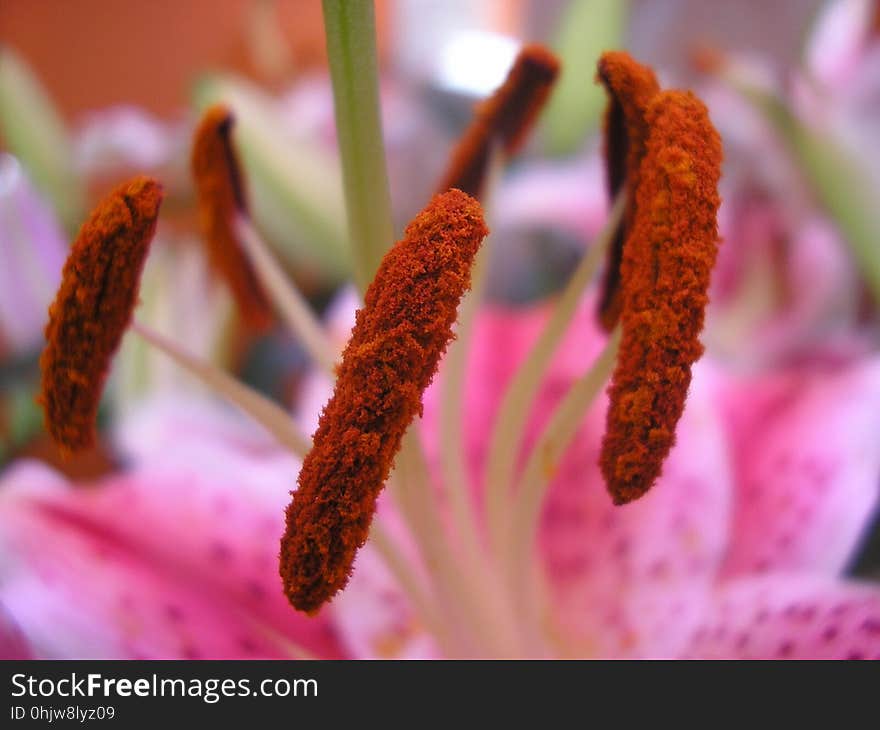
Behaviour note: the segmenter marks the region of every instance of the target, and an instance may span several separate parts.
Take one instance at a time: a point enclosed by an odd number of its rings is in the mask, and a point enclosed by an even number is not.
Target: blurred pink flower
[[[607,402],[601,397],[588,412],[542,504],[537,554],[547,580],[547,600],[538,616],[520,615],[508,596],[489,585],[471,603],[434,602],[443,630],[474,629],[485,618],[468,614],[497,600],[514,618],[519,651],[530,656],[676,657],[681,656],[806,657],[875,657],[880,655],[880,589],[840,577],[876,505],[880,455],[880,358],[811,365],[768,375],[733,378],[707,360],[698,365],[676,445],[655,488],[642,500],[623,508],[611,505],[596,464]],[[314,620],[293,612],[282,597],[275,558],[285,502],[299,462],[219,409],[177,399],[171,403],[155,402],[124,424],[117,437],[131,469],[95,485],[70,485],[43,467],[22,462],[6,474],[0,487],[0,600],[5,652],[46,657],[208,657],[493,655],[495,645],[448,643],[427,623],[372,541],[361,552],[349,587]],[[542,328],[547,313],[542,308],[511,312],[489,309],[477,317],[461,422],[466,461],[474,484],[479,484],[495,412],[508,381]],[[583,302],[545,380],[528,427],[525,447],[532,445],[556,403],[604,345],[589,297]],[[400,547],[397,557],[432,589],[438,565],[426,566],[389,495],[382,498],[379,521]],[[444,371],[426,395],[422,434],[434,478],[440,473],[438,415]],[[440,524],[452,570],[465,572],[475,557],[448,530],[447,514],[421,515]],[[351,296],[329,326],[340,335],[353,311]],[[314,381],[312,403],[322,402],[321,385]],[[480,503],[482,486],[471,495]]]
[[[300,463],[221,413],[193,403],[154,403],[138,418],[125,420],[118,435],[130,469],[94,485],[73,485],[33,463],[19,463],[0,480],[0,651],[11,656],[114,657],[434,657],[438,656],[880,658],[880,587],[842,577],[877,506],[880,465],[880,360],[858,345],[852,292],[856,276],[832,227],[797,196],[783,194],[793,176],[777,143],[743,106],[708,95],[721,130],[734,135],[727,157],[746,161],[740,177],[727,171],[722,253],[706,339],[710,354],[696,367],[686,409],[661,479],[646,498],[621,508],[611,505],[597,465],[608,399],[599,396],[582,419],[575,439],[548,479],[537,535],[515,534],[533,561],[509,561],[489,537],[484,468],[501,398],[548,318],[544,307],[514,311],[489,307],[476,316],[458,426],[478,535],[475,545],[462,538],[446,477],[450,456],[439,426],[446,368],[426,395],[420,434],[430,468],[422,496],[391,489],[382,496],[374,539],[360,552],[349,587],[315,619],[304,618],[286,605],[277,574],[277,544],[288,494]],[[544,222],[588,238],[596,234],[605,210],[595,156],[526,170],[499,190],[497,230]],[[593,302],[585,297],[545,377],[522,443],[508,444],[520,458],[530,452],[562,397],[598,356],[607,339],[596,327]],[[309,379],[296,417],[311,429],[331,389],[330,380],[316,371]],[[332,340],[346,339],[356,303],[351,293],[338,304],[328,327]],[[531,606],[521,605],[511,579],[529,586]]]
[[[835,0],[825,5],[806,44],[804,66],[794,75],[792,86],[793,103],[801,117],[822,133],[839,143],[859,166],[875,189],[880,189],[880,155],[876,146],[877,129],[880,124],[880,34],[877,29],[880,11],[873,0]]]
[[[282,594],[277,571],[277,536],[281,531],[287,491],[299,464],[216,408],[179,400],[177,405],[154,403],[126,426],[136,434],[136,448],[128,451],[133,463],[130,469],[92,484],[69,484],[59,475],[34,462],[17,462],[0,481],[0,619],[0,647],[6,655],[30,654],[38,658],[269,658],[308,656],[340,657],[342,649],[327,618],[309,619],[291,610]]]
[[[543,505],[538,550],[549,584],[548,612],[537,627],[524,627],[541,635],[546,656],[670,657],[699,656],[819,658],[880,657],[880,587],[841,577],[877,506],[880,447],[873,436],[880,427],[880,358],[806,364],[766,374],[733,377],[707,359],[697,367],[676,443],[659,482],[646,498],[622,508],[610,504],[597,465],[606,405],[604,397],[592,407],[557,471]],[[361,552],[351,583],[331,606],[342,637],[358,655],[438,656],[442,651],[370,542]],[[542,328],[547,312],[534,309],[521,311],[487,310],[478,318],[461,422],[468,466],[474,483],[479,484],[496,409],[513,373]],[[590,301],[582,305],[532,411],[524,453],[533,445],[549,413],[602,346],[604,336],[596,329]],[[443,369],[426,396],[422,436],[437,484],[441,483],[438,425]],[[390,500],[385,498],[379,515],[394,527],[401,522]],[[451,541],[449,550],[461,567],[474,558]],[[480,505],[484,490],[479,486],[472,497]],[[407,558],[419,561],[410,540]]]
[[[0,343],[5,342],[12,351],[19,351],[35,348],[42,343],[42,331],[48,306],[59,283],[67,247],[63,231],[51,208],[36,191],[16,158],[0,151]]]
[[[844,233],[847,229],[823,210],[822,201],[784,136],[757,107],[729,82],[733,77],[780,100],[818,138],[838,147],[865,175],[865,184],[880,186],[880,162],[874,142],[880,118],[876,101],[880,85],[880,43],[872,26],[876,10],[871,0],[828,0],[817,15],[799,65],[781,72],[763,59],[746,53],[729,54],[720,62],[725,71],[699,88],[724,139],[725,155],[720,226],[725,245],[721,247],[713,281],[712,301],[707,320],[707,344],[728,358],[737,358],[750,367],[783,364],[798,359],[868,352],[877,342],[876,328],[866,315],[867,292],[855,255]]]

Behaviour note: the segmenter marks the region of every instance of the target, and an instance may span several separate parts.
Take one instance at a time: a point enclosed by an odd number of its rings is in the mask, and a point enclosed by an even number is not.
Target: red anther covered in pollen
[[[599,303],[599,319],[606,331],[613,329],[620,315],[620,267],[624,243],[635,218],[637,201],[634,194],[638,184],[640,163],[645,153],[645,146],[648,130],[645,119],[646,108],[660,89],[652,69],[635,62],[626,52],[605,52],[599,60],[597,78],[606,88],[610,97],[605,119],[605,149],[607,184],[611,200],[623,189],[629,195],[623,217],[611,245]]]
[[[80,230],[64,267],[60,288],[49,310],[49,321],[45,330],[47,345],[41,357],[42,387],[40,401],[44,409],[47,432],[65,453],[81,450],[93,445],[96,414],[110,362],[130,321],[138,295],[140,276],[154,232],[163,193],[158,182],[148,177],[139,176],[118,187],[100,203]]]
[[[272,309],[236,234],[234,224],[236,215],[247,213],[247,207],[243,176],[231,138],[231,133],[234,117],[228,108],[218,105],[209,109],[204,115],[194,135],[191,164],[198,200],[201,226],[210,264],[226,282],[246,323],[255,330],[265,330],[273,321]]]
[[[722,154],[720,138],[709,119],[705,106],[691,92],[665,91],[655,96],[646,109],[645,120],[649,130],[635,195],[636,215],[624,245],[621,266],[622,296],[622,338],[618,360],[609,391],[610,402],[600,462],[609,492],[617,505],[639,498],[652,486],[675,439],[675,428],[683,410],[691,376],[691,366],[704,351],[698,337],[703,325],[708,286],[718,247],[717,212],[720,202],[717,190]]]
[[[441,192],[456,188],[476,197],[480,195],[486,174],[492,143],[499,143],[508,155],[514,154],[521,146],[548,97],[559,72],[559,61],[550,51],[541,45],[525,45],[519,53],[504,83],[486,100],[476,107],[473,121],[464,133],[451,155],[450,163],[436,192]]]
[[[487,231],[479,203],[459,190],[437,195],[409,225],[403,238],[387,253],[367,293],[339,367],[333,396],[324,409],[286,514],[286,530],[281,542],[280,571],[288,599],[298,609],[313,614],[347,583],[357,549],[366,542],[377,499],[407,427],[422,408],[421,399],[450,340],[460,298],[470,285],[470,266]]]

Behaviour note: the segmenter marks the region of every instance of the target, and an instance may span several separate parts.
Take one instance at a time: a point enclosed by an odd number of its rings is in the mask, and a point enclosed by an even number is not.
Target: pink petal
[[[845,86],[862,54],[868,38],[871,14],[871,0],[839,0],[826,4],[817,18],[806,47],[806,59],[809,70],[817,81],[831,88]]]
[[[227,454],[222,468],[207,476],[198,469],[143,469],[108,479],[96,486],[72,488],[52,483],[42,472],[23,464],[5,479],[0,496],[3,554],[3,576],[0,599],[14,617],[39,657],[137,657],[166,658],[290,656],[292,642],[319,656],[339,657],[340,649],[327,617],[308,619],[290,608],[283,597],[276,567],[277,543],[286,493],[280,479],[261,460],[259,467]]]
[[[119,175],[120,171],[136,170],[153,170],[169,163],[176,154],[180,154],[180,139],[182,130],[176,130],[137,107],[121,105],[88,113],[78,134],[74,153],[78,167],[93,177]]]
[[[597,235],[607,217],[608,206],[601,160],[596,154],[586,158],[563,162],[544,162],[540,164],[531,164],[520,172],[515,172],[499,187],[494,208],[497,212],[497,226],[501,229],[516,227],[551,227],[568,230],[586,241]]]
[[[227,457],[247,471],[258,467],[265,457],[270,470],[278,470],[279,448],[273,437],[238,409],[224,402],[175,390],[156,397],[141,400],[129,406],[120,414],[112,434],[115,446],[131,464],[157,466],[171,470],[177,464],[188,470],[198,469],[204,473],[226,472]],[[291,460],[282,469],[292,469],[295,473],[299,470],[298,462]],[[278,483],[277,477],[270,481]]]
[[[604,426],[605,398],[593,409],[553,483],[544,508],[540,545],[554,589],[554,604],[567,631],[586,638],[600,654],[614,656],[672,656],[682,644],[699,614],[700,601],[721,563],[728,536],[729,500],[732,489],[727,452],[720,424],[710,399],[707,368],[697,367],[685,411],[677,429],[677,442],[664,465],[662,476],[647,495],[633,504],[615,508],[606,492],[596,464]]]
[[[780,372],[770,376],[731,380],[722,395],[733,446],[737,487],[735,497],[732,544],[724,567],[728,575],[775,570],[818,571],[831,575],[839,572],[850,558],[876,506],[880,473],[880,443],[875,436],[880,432],[880,358],[846,365],[817,365]]]
[[[516,369],[539,335],[547,316],[547,306],[520,309],[505,309],[499,308],[482,310],[476,318],[467,368],[464,402],[465,406],[461,419],[465,457],[475,482],[481,479],[489,438],[499,404]],[[430,460],[439,469],[439,455],[440,436],[438,427],[440,405],[444,396],[444,364],[441,363],[440,371],[424,395],[424,414],[422,422],[423,443]],[[587,351],[578,356],[588,363],[591,352]],[[598,341],[592,345],[593,353],[597,352],[600,345]],[[574,367],[570,364],[558,363],[557,367]]]
[[[5,607],[0,604],[0,660],[7,660],[30,659],[34,658],[26,640],[20,629],[12,619]]]
[[[841,348],[851,336],[856,324],[860,286],[857,272],[847,254],[845,244],[831,222],[818,216],[803,221],[793,232],[782,274],[786,277],[787,301],[777,308],[776,317],[755,333],[759,347],[769,354],[801,353],[811,350]]]
[[[561,466],[545,502],[539,544],[552,583],[553,605],[563,630],[578,637],[565,651],[615,654],[671,652],[653,639],[663,634],[673,648],[687,636],[687,621],[681,620],[681,631],[660,630],[668,615],[683,616],[688,594],[708,582],[718,568],[726,544],[730,479],[724,440],[707,389],[708,370],[697,376],[679,430],[679,444],[670,456],[660,481],[645,499],[624,508],[613,507],[597,468],[599,447],[604,429],[605,399],[601,397],[589,414]],[[497,407],[513,372],[538,335],[546,317],[546,308],[515,312],[484,311],[477,321],[474,350],[468,374],[466,408],[462,419],[467,455],[475,479],[479,479]],[[556,404],[577,376],[585,372],[606,339],[596,328],[594,303],[587,298],[579,309],[542,389],[526,436],[531,445]],[[443,390],[436,382],[425,398],[425,444],[436,462],[436,413]],[[653,604],[651,611],[635,608]]]
[[[426,627],[419,619],[408,597],[387,567],[383,559],[372,543],[368,542],[358,553],[351,578],[345,590],[336,597],[331,605],[331,611],[341,639],[354,658],[414,659],[439,657],[440,653],[434,639]],[[382,523],[388,529],[390,505],[383,494]],[[399,530],[390,530],[391,534],[401,537]]]
[[[714,606],[696,630],[684,656],[694,658],[799,659],[880,659],[880,589],[875,585],[842,582],[828,579],[790,575],[769,575],[732,581],[718,592]]]
[[[13,348],[24,350],[41,345],[47,310],[59,283],[67,249],[65,235],[51,207],[40,195],[30,181],[18,161],[11,154],[0,152],[0,333]]]
[[[813,352],[845,352],[857,345],[853,333],[858,313],[859,286],[857,273],[835,228],[825,219],[812,214],[792,223],[791,201],[774,200],[752,191],[731,191],[720,216],[725,245],[719,250],[719,261],[714,271],[708,320],[704,338],[711,353],[737,363],[760,367],[773,366]]]

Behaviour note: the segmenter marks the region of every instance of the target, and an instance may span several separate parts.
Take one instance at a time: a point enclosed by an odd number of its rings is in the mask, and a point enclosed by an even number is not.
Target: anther
[[[209,109],[204,115],[194,135],[191,164],[198,200],[201,227],[210,264],[226,282],[246,323],[255,330],[265,330],[273,321],[271,307],[239,240],[235,228],[235,217],[248,213],[243,174],[230,136],[234,120],[231,110],[218,105]]]
[[[288,599],[298,609],[313,614],[347,583],[356,552],[367,539],[376,503],[408,425],[422,410],[421,399],[451,338],[459,300],[469,287],[472,262],[487,231],[479,203],[457,189],[435,197],[407,228],[404,237],[387,253],[367,293],[338,370],[335,391],[323,411],[286,514],[286,529],[281,542],[280,571]]]
[[[645,144],[648,131],[645,116],[648,105],[659,91],[659,85],[653,71],[637,62],[624,52],[615,51],[603,54],[598,65],[597,80],[605,86],[610,98],[605,117],[605,149],[607,184],[610,200],[614,200],[624,188],[628,197],[622,220],[609,249],[607,266],[599,299],[599,320],[607,332],[612,330],[620,314],[620,268],[625,240],[635,218],[637,201],[635,194],[638,184],[640,163],[645,153]]]
[[[61,285],[49,312],[49,320],[45,330],[47,345],[41,357],[42,383],[40,402],[44,408],[47,431],[65,454],[93,445],[96,414],[110,362],[130,321],[138,295],[140,276],[155,229],[162,196],[161,185],[149,177],[139,176],[119,186],[100,203],[80,230],[64,266]]]
[[[502,85],[486,100],[476,107],[473,120],[452,152],[449,165],[436,191],[441,193],[454,187],[476,197],[480,196],[487,172],[492,145],[498,143],[508,156],[519,150],[551,91],[559,72],[559,61],[549,50],[533,43],[522,48]]]
[[[600,464],[614,502],[620,504],[639,498],[653,485],[675,440],[675,428],[683,410],[691,376],[691,366],[704,351],[698,337],[703,325],[708,286],[718,247],[717,212],[720,202],[717,190],[722,155],[720,138],[709,119],[705,106],[691,92],[663,91],[648,104],[644,117],[648,130],[635,197],[635,216],[624,245],[621,264],[622,338],[618,360],[609,391],[610,402]]]

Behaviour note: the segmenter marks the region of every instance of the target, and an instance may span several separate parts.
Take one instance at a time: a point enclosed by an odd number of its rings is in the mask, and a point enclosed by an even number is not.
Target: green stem
[[[394,241],[390,198],[381,125],[373,4],[367,0],[323,0],[325,32],[334,96],[336,126],[342,165],[349,231],[357,284],[363,292],[373,276],[385,252]]]

